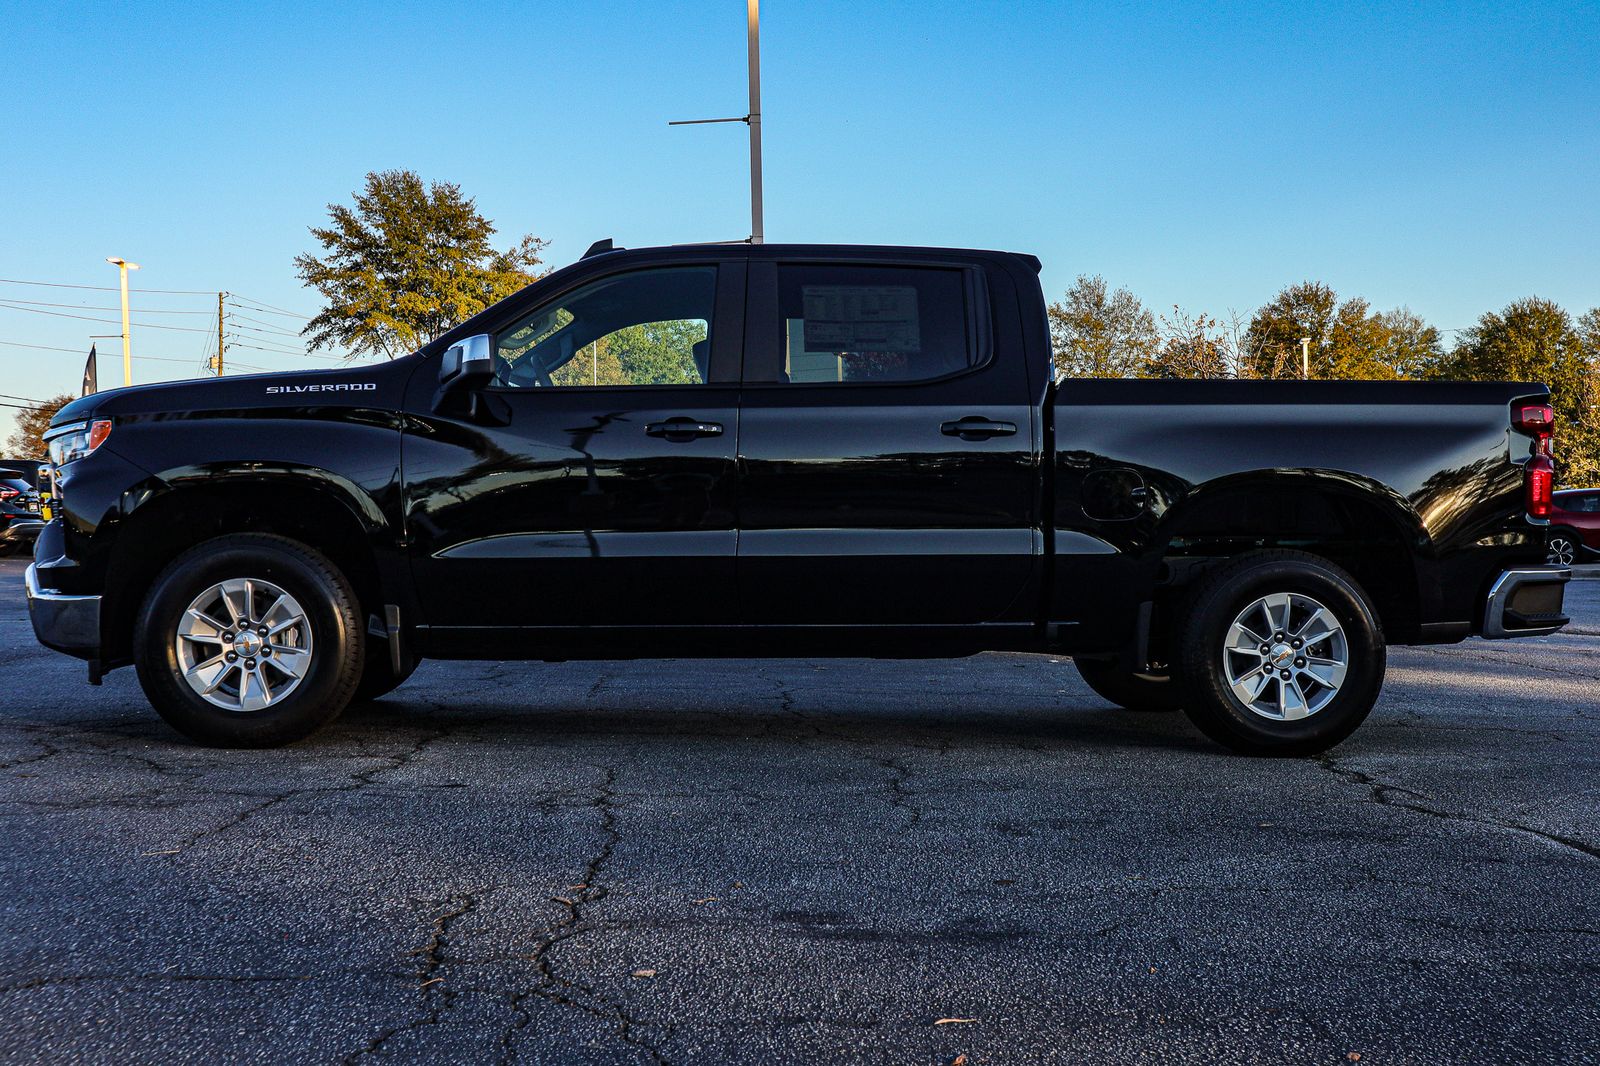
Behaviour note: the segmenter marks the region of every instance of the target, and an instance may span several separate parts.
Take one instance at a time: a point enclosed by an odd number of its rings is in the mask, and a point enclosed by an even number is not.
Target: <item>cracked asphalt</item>
[[[1545,640],[1392,650],[1389,685],[1370,721],[1326,758],[1278,761],[1234,757],[1202,740],[1181,716],[1128,714],[1099,701],[1066,663],[1043,656],[991,655],[953,662],[816,661],[426,664],[404,688],[290,750],[232,753],[191,747],[153,716],[128,670],[88,688],[80,664],[37,647],[25,620],[19,561],[0,562],[0,1060],[22,1062],[954,1063],[1115,1062],[1600,1062],[1600,581],[1569,586],[1575,629]]]

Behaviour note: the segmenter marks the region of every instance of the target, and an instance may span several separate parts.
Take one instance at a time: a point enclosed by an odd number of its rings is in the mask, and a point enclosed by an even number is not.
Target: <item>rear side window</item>
[[[811,265],[795,264],[778,267],[780,381],[793,384],[860,384],[926,381],[943,377],[973,366],[975,347],[972,342],[966,278],[961,270],[913,267]]]
[[[1583,494],[1566,497],[1558,501],[1559,506],[1571,512],[1584,513],[1593,513],[1600,512],[1600,494]]]

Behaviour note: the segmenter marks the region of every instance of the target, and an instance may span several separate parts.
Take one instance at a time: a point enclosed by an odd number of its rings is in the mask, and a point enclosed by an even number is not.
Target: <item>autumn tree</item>
[[[1309,338],[1309,375],[1314,378],[1383,380],[1424,376],[1440,353],[1438,332],[1405,308],[1375,313],[1366,300],[1356,297],[1342,301],[1327,284],[1309,281],[1287,287],[1253,315],[1248,332],[1248,371],[1253,377],[1299,377],[1302,338]]]
[[[1387,335],[1379,360],[1394,373],[1394,377],[1415,380],[1433,377],[1444,355],[1440,332],[1406,307],[1402,307],[1377,315],[1378,323]]]
[[[1600,386],[1596,349],[1591,346],[1600,318],[1593,310],[1575,324],[1567,312],[1549,300],[1532,297],[1509,304],[1503,311],[1484,314],[1474,326],[1462,332],[1455,347],[1441,363],[1437,376],[1444,378],[1541,382],[1550,386],[1557,417],[1557,457],[1565,484],[1588,484],[1600,481]]]
[[[1056,377],[1093,378],[1133,377],[1143,373],[1156,354],[1160,341],[1154,316],[1133,293],[1122,287],[1111,292],[1103,276],[1080,275],[1059,302],[1049,305],[1048,314]]]
[[[27,407],[18,413],[16,429],[8,439],[6,446],[9,454],[24,458],[44,458],[48,450],[43,438],[51,420],[60,409],[73,400],[73,396],[62,394],[33,406]]]
[[[1205,313],[1191,314],[1174,305],[1171,314],[1161,316],[1158,347],[1142,368],[1140,376],[1162,378],[1224,378],[1236,376],[1238,362],[1226,323]]]
[[[321,293],[327,304],[302,330],[312,348],[341,348],[353,354],[397,357],[418,347],[537,278],[546,241],[528,234],[503,251],[491,244],[496,228],[452,182],[425,183],[414,171],[392,170],[370,173],[351,205],[329,204],[330,225],[310,228],[323,253],[298,255],[294,262],[301,280]]]

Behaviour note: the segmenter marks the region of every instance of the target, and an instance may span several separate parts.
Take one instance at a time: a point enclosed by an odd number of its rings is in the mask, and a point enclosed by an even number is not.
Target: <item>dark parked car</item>
[[[1600,551],[1600,489],[1561,490],[1554,493],[1547,544],[1549,562],[1564,565],[1593,560]]]
[[[0,470],[0,556],[6,556],[21,551],[30,550],[43,526],[40,496],[26,480],[9,470]]]
[[[40,475],[49,468],[47,462],[39,459],[0,459],[0,478],[19,478],[28,483],[31,489],[38,490],[42,484]]]
[[[1350,735],[1371,709],[1384,678],[1386,646],[1545,634],[1560,629],[1566,569],[1544,563],[1552,468],[1549,393],[1543,384],[1109,380],[1055,381],[1037,258],[962,250],[734,244],[625,251],[599,247],[405,357],[383,365],[146,386],[93,394],[63,408],[48,432],[62,511],[45,529],[27,583],[34,629],[45,644],[88,660],[90,677],[132,663],[152,704],[175,727],[206,743],[261,746],[296,740],[333,719],[349,702],[397,687],[422,657],[555,660],[685,656],[957,656],[995,648],[1069,654],[1097,692],[1129,708],[1183,709],[1208,736],[1244,752],[1318,752]]]

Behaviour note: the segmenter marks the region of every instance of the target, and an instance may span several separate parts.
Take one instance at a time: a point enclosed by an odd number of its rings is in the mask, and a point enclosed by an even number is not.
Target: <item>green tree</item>
[[[43,440],[43,436],[55,414],[75,397],[63,394],[51,398],[41,403],[24,409],[17,414],[16,428],[7,441],[6,447],[10,454],[22,458],[45,458],[48,450]]]
[[[369,173],[352,206],[329,204],[330,225],[309,230],[321,246],[322,255],[302,254],[294,259],[299,278],[323,295],[327,306],[302,330],[313,348],[342,348],[355,355],[372,354],[394,357],[409,352],[536,279],[546,241],[528,234],[504,252],[490,244],[496,228],[453,183],[435,182],[426,185],[414,171],[392,170]]]
[[[1575,325],[1568,313],[1550,300],[1532,297],[1512,303],[1501,312],[1485,313],[1474,326],[1462,332],[1455,347],[1441,362],[1437,375],[1444,378],[1541,382],[1550,386],[1557,415],[1556,452],[1562,482],[1571,486],[1600,482],[1600,383],[1597,379],[1596,350],[1592,345],[1600,317],[1592,310]]]
[[[1160,342],[1154,316],[1133,293],[1123,287],[1110,292],[1102,276],[1080,275],[1059,302],[1050,304],[1048,314],[1056,377],[1109,378],[1137,376],[1155,358]]]

